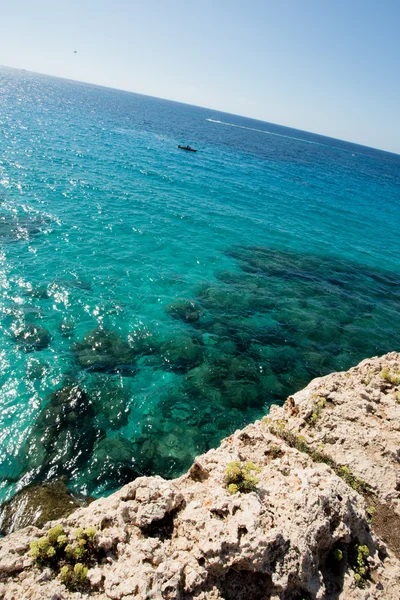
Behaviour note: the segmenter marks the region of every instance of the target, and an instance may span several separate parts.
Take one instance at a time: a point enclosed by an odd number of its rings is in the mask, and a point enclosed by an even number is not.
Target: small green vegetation
[[[96,529],[92,526],[84,530],[79,527],[72,536],[65,533],[61,524],[49,530],[46,535],[30,543],[31,555],[39,568],[50,567],[55,573],[60,575],[61,581],[71,590],[81,589],[88,585],[87,574],[89,567],[93,565],[97,562],[99,552],[96,543]]]
[[[335,545],[329,552],[327,558],[326,564],[328,568],[333,574],[338,575],[343,572],[346,564],[346,558],[347,554],[344,547],[341,543],[340,545]]]
[[[81,563],[75,563],[75,566],[69,565],[65,565],[61,568],[60,573],[60,579],[68,589],[74,590],[83,588],[87,582],[88,567]]]
[[[314,426],[316,422],[320,416],[324,407],[325,407],[326,403],[326,398],[323,397],[318,400],[318,402],[314,403],[312,413],[306,420],[306,421],[310,426]]]
[[[356,477],[347,466],[339,465],[329,456],[324,452],[309,446],[303,436],[298,435],[279,425],[276,428],[275,423],[270,420],[262,420],[268,427],[270,432],[285,441],[290,446],[309,455],[314,462],[324,463],[331,467],[339,477],[346,481],[346,483],[360,494],[369,492],[370,488],[367,483]]]
[[[356,491],[361,494],[368,491],[369,487],[364,481],[355,476],[347,466],[339,465],[335,464],[334,469],[337,475],[338,475],[351,487]]]
[[[372,370],[369,370],[365,378],[362,379],[362,383],[367,386],[368,386],[372,379],[374,374]]]
[[[335,561],[340,562],[343,560],[343,552],[341,549],[337,548],[332,552],[332,556]]]
[[[225,471],[225,484],[230,494],[234,494],[238,492],[244,493],[248,493],[256,490],[257,485],[259,481],[256,475],[262,470],[251,462],[247,462],[243,463],[239,461],[235,461],[230,463],[229,463]]]
[[[354,572],[354,578],[356,586],[360,588],[364,588],[366,586],[367,580],[369,577],[369,567],[368,562],[369,550],[366,545],[362,545],[356,544],[353,550],[350,554],[350,564]]]
[[[400,385],[400,374],[399,372],[391,373],[388,368],[389,367],[384,367],[381,372],[380,374],[382,379],[383,379],[388,383],[392,385]]]
[[[400,394],[399,392],[395,392],[394,396],[395,396],[396,403],[400,404]]]
[[[366,510],[366,514],[368,523],[371,524],[373,523],[376,513],[376,508],[372,506],[368,506]]]

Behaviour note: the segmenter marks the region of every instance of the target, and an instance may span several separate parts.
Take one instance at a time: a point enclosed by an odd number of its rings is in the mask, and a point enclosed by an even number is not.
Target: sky
[[[0,44],[0,64],[141,93],[233,113],[400,153],[400,0],[43,0],[0,0],[1,27]]]

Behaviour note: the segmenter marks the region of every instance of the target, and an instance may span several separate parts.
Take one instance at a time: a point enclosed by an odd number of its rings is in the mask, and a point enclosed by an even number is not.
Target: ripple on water
[[[334,370],[344,370],[366,355],[383,353],[400,344],[400,330],[392,327],[397,315],[400,277],[330,258],[274,250],[258,246],[239,246],[227,251],[239,268],[220,272],[213,282],[194,286],[192,299],[181,299],[163,305],[168,325],[166,332],[141,326],[132,329],[126,339],[116,330],[99,327],[86,333],[80,341],[74,341],[68,336],[70,368],[64,385],[44,399],[28,438],[21,450],[21,469],[17,476],[27,481],[66,475],[71,485],[90,493],[110,491],[139,474],[158,473],[167,477],[176,476],[189,466],[194,456],[207,450],[225,436],[251,419],[261,416],[271,402],[279,402],[312,379]],[[41,379],[47,366],[39,357],[30,363],[26,374],[31,379]],[[153,375],[157,384],[140,404],[141,385]],[[156,380],[163,371],[174,376],[168,380]]]
[[[239,427],[264,414],[271,402],[280,402],[315,376],[350,367],[364,357],[400,348],[399,306],[400,290],[398,233],[400,221],[398,198],[399,162],[395,156],[324,139],[321,146],[304,142],[322,139],[268,124],[268,130],[288,137],[259,134],[266,125],[231,116],[229,121],[249,129],[228,127],[205,119],[225,122],[228,118],[209,111],[125,93],[2,70],[1,102],[6,118],[0,124],[3,143],[0,170],[0,494],[2,500],[29,481],[66,476],[69,486],[84,493],[105,494],[141,473],[174,476],[184,472],[193,459]],[[180,142],[196,144],[200,151],[191,157],[176,148]]]

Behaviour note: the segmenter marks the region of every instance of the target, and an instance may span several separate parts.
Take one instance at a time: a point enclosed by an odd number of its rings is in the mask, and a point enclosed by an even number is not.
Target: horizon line
[[[399,157],[400,153],[372,146],[368,146],[361,143],[334,137],[319,133],[298,128],[271,122],[245,115],[240,115],[236,113],[222,111],[222,110],[206,106],[197,105],[172,99],[134,91],[123,88],[119,88],[101,84],[76,79],[72,79],[58,75],[55,75],[38,71],[33,71],[20,67],[11,67],[7,65],[0,65],[0,69],[4,68],[52,78],[61,79],[65,81],[103,88],[109,90],[118,91],[147,97],[174,103],[217,112],[236,117],[248,119],[262,123],[273,125],[312,135],[318,136],[348,144],[350,144],[371,150],[373,150]]]

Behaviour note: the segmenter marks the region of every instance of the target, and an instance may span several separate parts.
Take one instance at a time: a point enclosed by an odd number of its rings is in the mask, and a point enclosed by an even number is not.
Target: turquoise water
[[[279,126],[153,98],[12,70],[0,69],[0,363],[1,367],[0,456],[1,500],[28,482],[65,475],[71,488],[96,495],[106,494],[139,474],[157,473],[170,478],[185,471],[195,455],[207,450],[237,428],[266,413],[271,402],[280,402],[315,377],[333,370],[346,369],[364,357],[400,349],[400,243],[400,156]],[[176,145],[188,143],[198,149],[197,154],[179,151]]]

